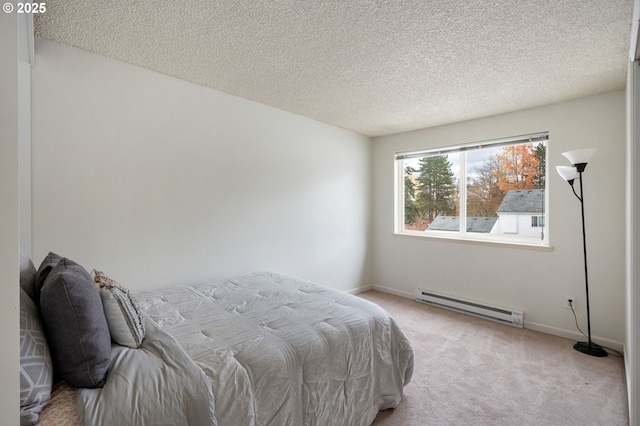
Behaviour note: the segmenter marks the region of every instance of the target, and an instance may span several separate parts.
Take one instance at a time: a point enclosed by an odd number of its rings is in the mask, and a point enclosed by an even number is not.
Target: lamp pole
[[[579,164],[574,164],[579,174],[580,186],[580,196],[576,194],[572,180],[570,183],[574,193],[580,201],[581,205],[582,231],[583,243],[584,266],[585,280],[586,304],[588,336],[588,342],[578,342],[574,345],[574,349],[586,354],[598,357],[607,357],[607,352],[601,346],[592,342],[591,335],[590,314],[589,295],[588,276],[587,257],[586,234],[584,208],[583,183],[582,174],[586,166],[586,162]]]

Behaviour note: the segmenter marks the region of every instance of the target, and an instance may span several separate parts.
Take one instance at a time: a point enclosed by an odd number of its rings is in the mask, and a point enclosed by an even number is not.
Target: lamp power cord
[[[575,323],[578,330],[584,337],[588,339],[588,336],[581,330],[579,325],[578,322],[576,313],[574,308],[573,303],[570,299],[568,302],[574,317]],[[618,351],[614,349],[600,345],[604,349],[608,352],[609,355],[617,357],[623,357],[623,355]]]

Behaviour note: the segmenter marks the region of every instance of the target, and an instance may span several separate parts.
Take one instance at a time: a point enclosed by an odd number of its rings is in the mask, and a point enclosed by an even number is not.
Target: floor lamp
[[[576,350],[589,355],[599,357],[607,357],[607,352],[603,347],[592,342],[591,335],[590,316],[589,297],[587,256],[585,226],[584,211],[583,181],[582,175],[591,156],[595,153],[596,149],[583,149],[561,153],[571,162],[572,166],[556,166],[557,170],[561,177],[569,183],[575,195],[581,203],[582,226],[584,264],[586,300],[587,323],[588,329],[588,342],[578,342],[573,346]],[[575,179],[579,179],[580,187],[580,196],[577,193],[574,186]]]

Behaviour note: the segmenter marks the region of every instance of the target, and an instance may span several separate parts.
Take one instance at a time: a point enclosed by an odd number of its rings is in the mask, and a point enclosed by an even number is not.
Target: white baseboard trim
[[[395,289],[378,285],[374,284],[372,286],[373,290],[395,295],[401,297],[415,300],[415,296],[414,294]]]
[[[557,336],[577,341],[585,341],[587,340],[581,333],[549,326],[546,325],[524,320],[524,328],[542,332],[548,334]],[[409,299],[415,300],[415,294],[374,284],[370,286],[374,290],[398,296]],[[593,342],[607,347],[623,353],[624,347],[623,343],[603,338],[596,336],[592,336]]]
[[[542,332],[576,341],[587,341],[588,339],[579,332],[567,330],[549,326],[542,324],[524,320],[524,328]],[[607,339],[592,335],[592,341],[595,343],[617,351],[624,354],[624,345],[623,343]]]
[[[353,295],[367,291],[371,290],[373,289],[373,285],[364,285],[366,286],[357,287],[357,288],[345,291],[345,293],[351,294]]]

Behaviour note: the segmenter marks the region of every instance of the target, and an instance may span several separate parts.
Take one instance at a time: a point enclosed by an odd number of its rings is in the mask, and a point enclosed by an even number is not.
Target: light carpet
[[[452,425],[629,425],[629,420],[623,358],[611,355],[602,359],[586,355],[573,350],[573,341],[531,330],[517,328],[419,303],[409,299],[375,291],[368,291],[357,295],[376,303],[388,311],[401,326],[411,341],[415,352],[415,368],[411,383],[405,387],[403,400],[397,408],[380,412],[372,424],[377,426]]]

